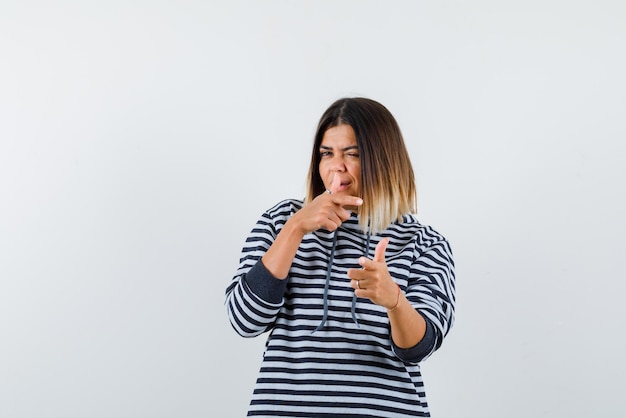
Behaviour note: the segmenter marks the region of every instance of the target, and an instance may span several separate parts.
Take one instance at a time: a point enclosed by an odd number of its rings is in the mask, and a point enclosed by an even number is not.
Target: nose
[[[346,167],[345,162],[342,156],[335,156],[332,161],[331,167],[331,171],[336,172],[342,172],[346,171]]]

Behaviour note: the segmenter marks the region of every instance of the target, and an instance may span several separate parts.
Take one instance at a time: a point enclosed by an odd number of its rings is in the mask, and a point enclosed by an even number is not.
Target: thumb
[[[385,260],[385,253],[389,240],[388,238],[384,238],[376,245],[373,261],[378,262],[384,262]]]

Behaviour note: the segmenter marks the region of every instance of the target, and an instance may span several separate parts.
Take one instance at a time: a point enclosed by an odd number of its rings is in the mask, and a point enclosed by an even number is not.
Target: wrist
[[[397,296],[395,304],[391,307],[387,307],[386,309],[388,313],[392,312],[398,308],[400,302],[401,290],[399,286],[399,285],[396,284],[397,290]]]
[[[310,231],[306,231],[302,223],[299,218],[297,212],[295,215],[288,219],[283,228],[290,236],[295,236],[301,239]]]

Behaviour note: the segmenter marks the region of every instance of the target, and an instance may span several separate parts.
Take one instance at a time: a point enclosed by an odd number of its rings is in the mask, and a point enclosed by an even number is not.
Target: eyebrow
[[[346,151],[354,149],[357,149],[358,151],[358,146],[356,145],[352,145],[341,149],[341,151]],[[320,149],[328,150],[332,150],[332,147],[321,145],[320,144]]]

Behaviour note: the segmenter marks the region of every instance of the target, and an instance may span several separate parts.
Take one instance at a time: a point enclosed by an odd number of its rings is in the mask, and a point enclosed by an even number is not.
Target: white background
[[[236,267],[242,243],[260,213],[285,197],[302,198],[312,137],[318,118],[330,103],[341,96],[363,95],[385,103],[400,123],[416,168],[422,222],[433,226],[451,240],[457,265],[457,321],[443,348],[422,365],[433,417],[622,417],[626,415],[625,279],[626,6],[620,1],[249,1],[2,1],[0,11],[0,416],[10,418],[73,417],[244,417],[263,350],[264,338],[243,340],[230,329],[223,306],[224,291]]]

